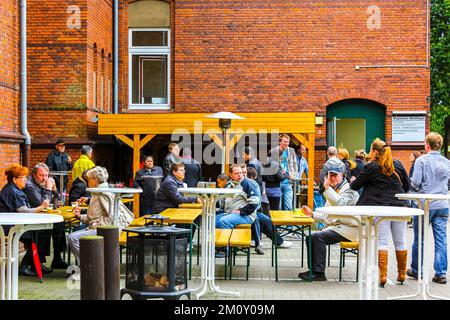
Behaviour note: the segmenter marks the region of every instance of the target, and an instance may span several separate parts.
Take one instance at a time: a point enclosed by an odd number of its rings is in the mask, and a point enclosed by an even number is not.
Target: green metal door
[[[355,149],[364,148],[368,153],[372,141],[377,137],[385,141],[385,107],[382,105],[373,101],[358,99],[350,99],[337,102],[327,107],[327,139],[328,145],[334,145],[338,147],[342,144],[350,153],[351,157]]]

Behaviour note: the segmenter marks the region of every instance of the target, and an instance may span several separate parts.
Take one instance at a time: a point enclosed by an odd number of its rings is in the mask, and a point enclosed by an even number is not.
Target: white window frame
[[[130,28],[129,31],[129,67],[128,71],[129,79],[129,87],[128,91],[129,101],[129,109],[132,110],[170,110],[170,77],[171,73],[170,56],[170,28]],[[160,55],[167,56],[167,104],[141,104],[133,103],[132,100],[133,80],[132,69],[133,55]],[[159,47],[155,46],[151,47],[141,46],[132,46],[132,36],[134,31],[163,31],[167,32],[167,46],[163,46]]]

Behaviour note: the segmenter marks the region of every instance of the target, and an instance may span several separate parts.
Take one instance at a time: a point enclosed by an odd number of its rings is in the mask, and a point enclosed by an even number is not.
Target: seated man
[[[80,177],[78,177],[72,182],[72,186],[69,193],[69,203],[78,202],[79,204],[84,203],[88,203],[91,197],[91,196],[90,192],[86,191],[87,187],[87,178],[86,174],[88,170],[85,170]]]
[[[241,165],[233,164],[230,168],[230,176],[231,180],[227,183],[226,188],[231,188],[241,190],[243,193],[238,194],[233,198],[226,198],[224,205],[224,212],[216,215],[216,228],[225,229],[233,229],[236,225],[243,224],[252,224],[256,218],[256,211],[260,203],[260,196],[258,195],[258,191],[255,185],[248,179],[243,176]]]
[[[311,281],[326,281],[325,273],[326,261],[326,246],[343,241],[358,241],[358,227],[354,222],[349,219],[343,219],[333,220],[324,215],[314,212],[306,206],[302,206],[302,210],[306,215],[311,216],[316,220],[324,221],[327,226],[320,231],[311,235],[312,247],[312,277]],[[329,166],[327,175],[323,185],[324,187],[324,195],[327,201],[325,206],[350,206],[355,205],[358,200],[359,196],[358,192],[350,189],[349,184],[344,177],[345,169],[345,164]],[[309,271],[299,273],[298,277],[304,280],[309,280]]]
[[[28,180],[23,190],[32,208],[33,207],[37,207],[47,200],[51,203],[58,198],[55,181],[49,175],[49,170],[48,166],[42,163],[38,163],[31,171],[32,174],[31,179]],[[69,265],[62,260],[61,254],[66,248],[64,222],[63,222],[53,224],[52,230],[43,230],[38,232],[38,244],[40,248],[43,248],[46,256],[50,256],[50,240],[53,239],[53,243],[54,253],[51,265],[51,269],[66,269]],[[50,272],[47,267],[43,264],[43,272]],[[45,263],[45,260],[40,262]]]

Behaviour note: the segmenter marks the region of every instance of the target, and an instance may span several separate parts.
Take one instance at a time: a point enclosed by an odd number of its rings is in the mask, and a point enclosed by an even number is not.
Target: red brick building
[[[285,0],[181,0],[163,1],[149,0],[133,1],[119,0],[119,58],[118,101],[119,113],[204,112],[230,111],[237,112],[315,112],[317,117],[316,134],[316,171],[325,160],[326,144],[344,144],[351,152],[358,147],[369,149],[371,140],[379,135],[395,148],[394,156],[409,166],[407,159],[411,150],[421,148],[419,141],[428,129],[430,78],[428,63],[428,29],[427,0],[378,1],[376,6],[370,1],[340,1],[332,0],[297,2]],[[117,172],[120,164],[130,166],[131,150],[107,136],[98,136],[95,120],[96,113],[110,113],[113,109],[113,0],[60,1],[56,0],[28,0],[28,91],[29,129],[32,137],[31,164],[44,160],[57,138],[62,137],[68,142],[68,150],[75,160],[82,144],[95,142],[97,161]],[[18,14],[17,1],[7,0],[0,12],[0,26],[7,25],[6,40],[1,42],[1,50],[8,54],[0,55],[0,73],[8,75],[0,83],[0,147],[1,167],[20,160],[18,118]],[[160,137],[152,140],[146,152],[157,152],[164,147],[167,139]],[[131,169],[123,169],[115,176],[121,178],[131,174]]]

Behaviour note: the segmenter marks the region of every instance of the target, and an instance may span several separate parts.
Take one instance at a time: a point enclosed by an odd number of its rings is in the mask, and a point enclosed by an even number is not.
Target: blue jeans
[[[285,180],[281,184],[282,204],[282,210],[288,210],[292,211],[293,209],[293,191],[292,184],[291,184]]]
[[[436,277],[437,276],[445,276],[447,271],[447,223],[449,215],[449,211],[448,208],[442,209],[430,210],[429,216],[434,238],[435,244],[434,267]],[[418,217],[414,216],[414,240],[412,248],[412,257],[411,268],[413,272],[418,273]],[[423,229],[422,231],[422,259],[423,257]],[[423,224],[423,217],[421,217],[422,221]],[[427,225],[422,227],[428,227]]]
[[[254,222],[253,221],[249,216],[245,215],[241,215],[238,213],[230,213],[228,214],[217,214],[216,217],[216,228],[225,229],[232,229],[236,226],[240,224],[251,224]]]

